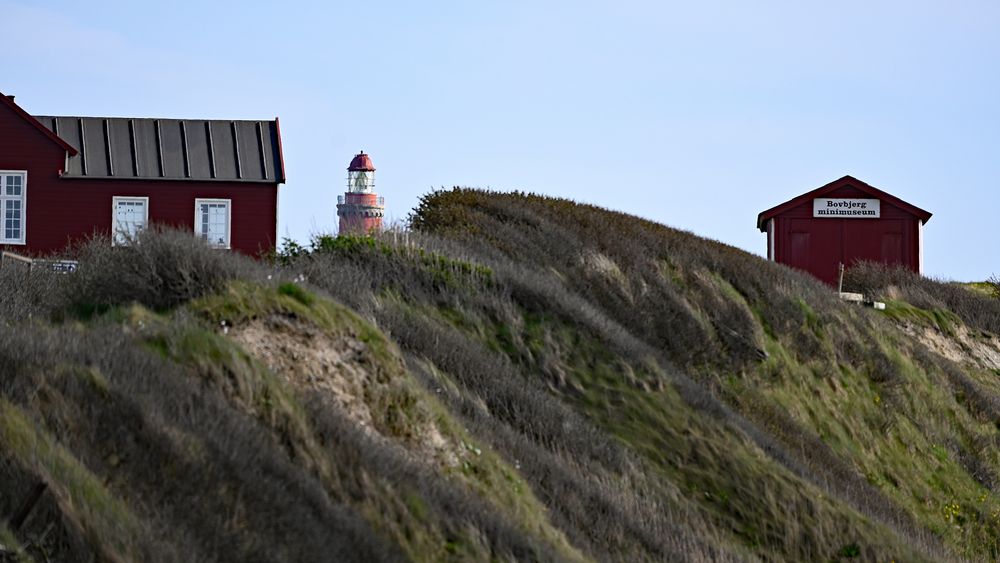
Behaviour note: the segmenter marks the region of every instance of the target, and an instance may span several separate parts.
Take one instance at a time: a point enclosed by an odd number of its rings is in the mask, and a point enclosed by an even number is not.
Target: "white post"
[[[924,253],[923,226],[923,222],[917,218],[918,224],[918,273],[923,276],[924,264]]]

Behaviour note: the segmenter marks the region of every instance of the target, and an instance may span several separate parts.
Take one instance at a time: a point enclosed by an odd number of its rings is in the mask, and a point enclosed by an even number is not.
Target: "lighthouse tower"
[[[372,231],[381,229],[384,212],[384,198],[377,195],[374,191],[374,175],[375,169],[369,156],[362,151],[353,158],[348,168],[347,191],[343,196],[338,196],[337,212],[339,219],[339,234],[366,234]]]

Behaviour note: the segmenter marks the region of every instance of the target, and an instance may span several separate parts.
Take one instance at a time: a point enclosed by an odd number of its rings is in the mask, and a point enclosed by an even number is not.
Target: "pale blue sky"
[[[521,2],[105,2],[0,0],[0,91],[16,95],[22,107],[35,114],[213,118],[281,118],[288,183],[280,189],[280,234],[301,240],[336,228],[335,197],[344,191],[347,164],[358,149],[369,151],[377,168],[376,183],[392,219],[403,220],[422,194],[435,187],[459,185],[531,191],[622,210],[763,254],[766,238],[754,228],[758,212],[849,173],[936,214],[925,228],[927,274],[952,279],[983,279],[1000,272],[997,221],[1000,199],[1000,4],[995,1],[817,2]]]

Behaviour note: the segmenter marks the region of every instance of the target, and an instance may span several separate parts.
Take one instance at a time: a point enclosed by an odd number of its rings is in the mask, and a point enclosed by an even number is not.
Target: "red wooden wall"
[[[149,221],[194,230],[195,198],[222,198],[231,200],[231,248],[255,256],[275,248],[278,185],[269,183],[206,182],[197,181],[68,179],[58,177],[65,164],[65,151],[40,131],[5,106],[0,105],[0,170],[26,170],[26,244],[3,247],[16,253],[45,254],[60,252],[70,242],[99,233],[110,234],[112,217],[112,197],[117,196],[149,196]]]

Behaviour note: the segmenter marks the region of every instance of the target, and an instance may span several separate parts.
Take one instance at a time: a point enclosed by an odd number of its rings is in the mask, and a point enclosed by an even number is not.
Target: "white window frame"
[[[0,244],[9,245],[26,245],[27,192],[27,170],[0,170]],[[16,199],[21,202],[21,218],[20,238],[16,239],[6,239],[5,236],[5,211],[3,202],[10,199]],[[2,178],[7,176],[20,176],[22,179],[20,196],[5,196],[6,181]]]
[[[221,198],[196,198],[194,208],[194,226],[193,230],[197,237],[202,238],[205,234],[200,231],[202,220],[200,208],[202,204],[217,204],[224,203],[226,206],[226,226],[225,245],[213,244],[210,242],[207,243],[214,248],[223,249],[231,249],[232,213],[232,200]]]
[[[113,196],[112,200],[111,235],[112,246],[120,246],[128,244],[123,242],[118,242],[117,216],[118,206],[119,202],[126,201],[141,201],[145,204],[143,205],[144,213],[144,220],[143,230],[149,227],[149,196]]]

